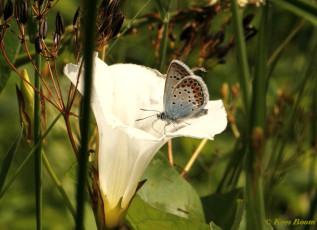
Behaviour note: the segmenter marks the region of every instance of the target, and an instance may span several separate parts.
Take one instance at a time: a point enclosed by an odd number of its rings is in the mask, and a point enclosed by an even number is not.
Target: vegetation
[[[85,76],[88,86],[91,73],[93,51],[99,51],[99,57],[109,65],[117,63],[133,63],[157,69],[165,74],[169,63],[174,59],[182,60],[191,68],[199,67],[194,73],[202,76],[208,87],[211,100],[223,99],[228,116],[228,128],[213,141],[199,140],[186,137],[175,138],[159,151],[141,177],[147,180],[138,191],[127,212],[123,228],[142,229],[315,229],[317,225],[316,205],[317,201],[316,177],[317,123],[317,39],[317,2],[312,0],[269,0],[264,4],[251,1],[243,7],[239,5],[243,1],[188,1],[149,0],[129,1],[99,1],[96,5],[91,1],[83,1],[80,9],[77,1],[0,1],[0,94],[0,229],[83,229],[102,229],[102,218],[93,199],[97,188],[95,153],[98,145],[94,118],[89,109],[90,97],[81,97],[62,72],[66,63],[79,63],[80,57],[84,57],[86,69]]]

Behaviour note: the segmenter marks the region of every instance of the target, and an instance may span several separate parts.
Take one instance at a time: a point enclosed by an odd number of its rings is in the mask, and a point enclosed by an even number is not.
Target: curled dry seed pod
[[[102,25],[99,30],[99,34],[100,33],[102,37],[104,37],[109,34],[111,27],[113,18],[111,17],[107,17],[103,24]]]
[[[55,32],[60,35],[64,33],[65,30],[64,23],[61,13],[58,11],[56,15],[56,25]]]
[[[4,0],[0,0],[0,18],[2,16],[4,9]]]
[[[21,7],[19,20],[22,24],[26,24],[27,20],[28,8],[26,0],[23,0]]]
[[[124,17],[125,18],[122,12],[120,12],[115,15],[114,20],[112,26],[112,33],[110,39],[114,38],[119,32],[124,21]]]
[[[5,6],[4,13],[4,19],[5,21],[12,16],[13,12],[13,5],[12,0],[8,0]]]
[[[80,6],[79,6],[75,13],[73,20],[73,26],[75,26],[77,22],[80,10]]]
[[[39,36],[43,39],[45,39],[47,34],[47,20],[45,16],[40,22],[39,27]]]
[[[117,12],[117,10],[119,6],[119,0],[112,0],[109,6],[108,7],[107,11],[106,16],[109,16],[111,14],[115,14],[113,13]]]
[[[100,5],[99,10],[98,17],[102,19],[105,17],[107,10],[110,0],[103,0]]]
[[[36,35],[38,36],[35,36],[35,49],[37,53],[41,53],[43,48],[42,47],[41,39],[40,36]]]

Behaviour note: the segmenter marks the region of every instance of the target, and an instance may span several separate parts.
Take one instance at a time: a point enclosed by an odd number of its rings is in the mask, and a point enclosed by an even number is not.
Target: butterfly
[[[187,119],[199,117],[208,113],[208,110],[204,108],[206,105],[209,99],[208,89],[201,77],[195,75],[189,68],[189,67],[182,62],[178,60],[173,60],[170,65],[167,72],[164,91],[163,100],[164,112],[157,114],[157,118],[167,122],[167,124],[174,123],[179,123]]]

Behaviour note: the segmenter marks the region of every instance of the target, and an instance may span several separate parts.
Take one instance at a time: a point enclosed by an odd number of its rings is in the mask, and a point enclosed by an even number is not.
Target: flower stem
[[[40,94],[39,94],[35,92],[34,99],[34,143],[39,143],[38,145],[35,150],[34,156],[35,162],[35,188],[36,210],[36,217],[37,229],[40,230],[42,229],[42,161],[41,148],[42,150],[41,140],[40,143],[39,141],[41,137],[41,123],[40,100]],[[34,79],[34,85],[36,89],[40,90],[40,78],[37,72],[35,70]],[[35,64],[38,70],[40,71],[41,65],[41,57],[38,53],[35,56]]]
[[[85,71],[84,72],[84,92],[82,112],[81,129],[81,146],[79,150],[78,160],[79,162],[78,174],[77,195],[76,199],[77,203],[76,224],[76,230],[82,230],[84,225],[84,206],[85,196],[86,192],[85,187],[87,184],[87,171],[88,149],[89,127],[90,112],[91,90],[92,83],[93,63],[94,59],[93,57],[93,53],[95,45],[96,21],[96,10],[97,0],[85,0],[83,3],[84,14],[83,23],[84,33],[85,35],[83,43],[83,58]]]
[[[172,147],[172,140],[171,139],[167,141],[169,142],[167,143],[168,147],[168,156],[169,162],[171,166],[174,166],[173,156]]]

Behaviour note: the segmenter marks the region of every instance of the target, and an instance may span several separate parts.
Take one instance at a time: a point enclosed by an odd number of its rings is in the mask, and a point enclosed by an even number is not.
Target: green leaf
[[[12,145],[9,150],[4,157],[0,165],[0,191],[1,191],[5,182],[6,177],[10,168],[12,161],[19,145],[23,132],[23,125],[18,136]]]
[[[143,179],[147,179],[147,181],[138,193],[142,200],[143,200],[150,205],[164,212],[167,212],[182,217],[194,219],[200,221],[204,221],[204,215],[200,199],[197,193],[189,183],[183,179],[173,167],[169,163],[163,154],[158,154],[148,167],[143,175]]]
[[[237,202],[237,209],[235,217],[235,219],[231,228],[231,230],[234,230],[245,229],[245,208],[246,200],[242,200],[238,199]]]
[[[316,26],[317,24],[317,5],[307,1],[299,0],[295,1],[281,0],[271,0],[273,3],[282,7],[287,10],[288,10],[312,23]]]
[[[156,230],[163,230],[167,229],[180,230],[211,230],[209,229],[220,230],[214,224],[212,228],[208,225],[199,221],[195,221],[190,219],[184,218],[155,209],[139,198],[137,195],[133,200],[129,208],[127,213],[126,220],[127,225],[131,227],[131,229],[140,230],[149,230],[147,229]]]
[[[14,24],[12,27],[7,30],[3,43],[4,49],[7,57],[10,61],[13,64],[20,50],[21,44],[21,42],[14,33],[11,32],[11,30],[15,31],[19,31],[16,25]],[[2,52],[0,52],[0,92],[2,91],[6,84],[8,79],[9,79],[12,68],[11,67],[6,60]]]
[[[213,222],[225,230],[230,229],[231,229],[232,226],[236,218],[237,208],[237,201],[239,197],[240,197],[242,193],[242,189],[235,189],[235,190],[222,194],[214,194],[204,197],[201,199],[202,201],[205,213],[206,221],[209,222]]]

